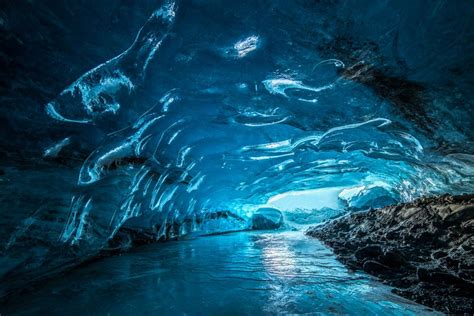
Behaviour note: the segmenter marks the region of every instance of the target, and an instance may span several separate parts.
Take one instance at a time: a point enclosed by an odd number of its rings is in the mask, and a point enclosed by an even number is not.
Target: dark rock
[[[466,221],[461,224],[461,228],[464,230],[470,230],[470,231],[474,230],[474,219],[472,219],[467,221]]]
[[[432,257],[433,259],[437,259],[442,258],[447,256],[447,253],[444,251],[436,251],[432,253]]]
[[[377,261],[373,260],[368,260],[366,261],[365,261],[362,268],[366,272],[377,275],[384,274],[388,274],[386,273],[390,271],[390,268],[389,267],[384,265]]]
[[[283,215],[279,210],[271,208],[261,208],[256,211],[252,217],[252,229],[257,230],[272,230],[280,228],[283,224]]]
[[[393,290],[398,294],[447,313],[474,313],[474,221],[474,195],[454,196],[444,195],[436,198],[422,198],[410,203],[387,207],[376,210],[355,213],[309,229],[307,234],[320,239],[334,250],[340,260],[353,269],[361,269],[380,278],[397,289]]]
[[[385,252],[382,257],[381,260],[382,263],[392,268],[399,268],[406,263],[403,253],[397,250],[391,250]]]
[[[457,208],[456,208],[447,216],[445,220],[449,223],[462,221],[466,221],[470,220],[474,218],[474,205],[464,205]]]
[[[424,282],[435,283],[448,286],[452,285],[456,286],[460,289],[473,289],[474,291],[474,286],[467,281],[453,274],[440,271],[436,270],[430,270],[419,268],[417,271],[417,275],[419,280]]]
[[[371,245],[358,249],[355,253],[355,257],[360,260],[368,258],[376,258],[382,254],[382,250],[380,246],[376,245]]]
[[[390,284],[395,287],[402,289],[404,289],[408,288],[412,285],[413,281],[408,278],[403,278],[397,277],[397,278],[390,280]]]

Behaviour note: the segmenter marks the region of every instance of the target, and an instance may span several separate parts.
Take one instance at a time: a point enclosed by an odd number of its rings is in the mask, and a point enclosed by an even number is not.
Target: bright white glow
[[[249,53],[257,49],[257,47],[259,43],[259,37],[254,35],[253,35],[249,37],[236,43],[235,42],[234,48],[237,52],[238,59],[244,57]]]
[[[349,200],[353,197],[356,196],[362,192],[366,187],[364,186],[355,186],[357,187],[348,188],[341,191],[339,195],[339,198],[343,200]]]
[[[290,211],[298,208],[303,209],[316,209],[327,208],[338,209],[342,207],[338,198],[338,196],[345,187],[333,187],[329,188],[325,188],[302,191],[292,191],[276,195],[272,197],[268,200],[267,205],[277,208],[283,211]]]

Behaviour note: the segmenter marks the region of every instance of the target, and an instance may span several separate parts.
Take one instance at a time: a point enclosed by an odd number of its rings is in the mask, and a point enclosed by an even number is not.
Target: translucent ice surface
[[[0,149],[0,297],[107,252],[127,249],[137,243],[182,239],[192,236],[251,229],[253,213],[262,208],[278,208],[284,216],[284,229],[319,222],[344,213],[411,200],[424,195],[473,193],[474,181],[472,58],[469,53],[474,49],[472,18],[474,7],[471,1],[386,1],[377,3],[364,1],[154,1],[132,2],[102,1],[10,1],[0,11],[0,32],[4,43],[0,60],[6,71],[1,74]]]
[[[142,247],[124,256],[112,257],[86,265],[59,279],[52,279],[38,291],[27,293],[7,303],[4,313],[37,314],[116,314],[204,315],[223,314],[258,315],[321,313],[326,314],[363,315],[436,315],[433,311],[392,294],[389,288],[360,273],[350,272],[335,259],[334,255],[317,240],[306,237],[301,232],[269,233],[258,234],[245,232]]]

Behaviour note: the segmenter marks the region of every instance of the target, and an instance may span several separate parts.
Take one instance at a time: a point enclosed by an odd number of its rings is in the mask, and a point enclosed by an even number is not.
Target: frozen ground
[[[144,246],[125,254],[90,263],[44,284],[28,293],[16,297],[0,310],[5,315],[17,314],[112,315],[134,314],[155,315],[200,314],[204,315],[221,314],[225,315],[240,314],[252,315],[290,313],[372,315],[408,315],[433,314],[426,307],[410,302],[391,293],[390,288],[363,274],[350,272],[341,263],[337,262],[335,256],[318,241],[307,237],[301,232],[290,232],[262,233],[244,232],[204,237],[189,240]]]

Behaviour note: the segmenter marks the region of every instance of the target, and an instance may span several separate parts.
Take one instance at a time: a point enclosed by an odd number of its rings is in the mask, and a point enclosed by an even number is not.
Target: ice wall
[[[11,74],[3,77],[5,95],[1,102],[9,108],[3,112],[2,215],[3,279],[14,280],[39,277],[81,262],[110,246],[109,240],[118,240],[118,247],[125,246],[136,233],[158,240],[198,233],[218,232],[248,228],[251,214],[284,193],[337,188],[339,209],[354,210],[411,200],[422,195],[471,192],[473,187],[472,110],[472,61],[464,49],[473,43],[471,29],[467,27],[474,10],[469,3],[426,2],[389,2],[385,3],[345,2],[320,3],[276,1],[221,2],[183,1],[149,1],[140,6],[116,5],[111,14],[106,2],[95,8],[95,15],[82,8],[65,8],[66,4],[36,4],[38,13],[26,16],[39,30],[31,30],[14,19],[27,4],[11,4],[2,11],[2,36],[10,41],[5,49]],[[92,20],[109,16],[114,29],[98,34],[84,20]],[[28,60],[39,62],[43,58],[54,65],[71,65],[71,71],[32,65]],[[88,13],[67,25],[70,10]],[[21,38],[34,53],[19,50]],[[97,61],[96,65],[83,61],[83,54]],[[79,35],[90,36],[92,42],[83,44]],[[43,38],[38,48],[30,48],[37,38]],[[27,70],[29,77],[21,77],[21,67]],[[57,28],[67,35],[52,34]]]

